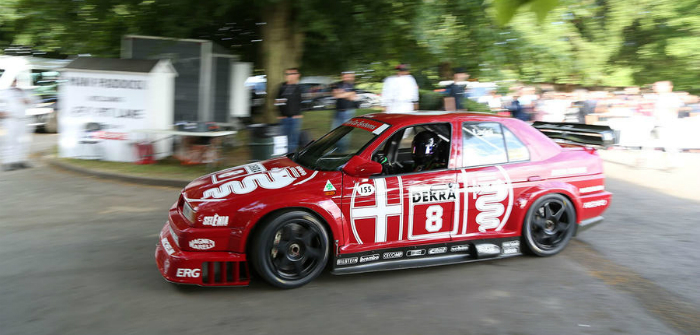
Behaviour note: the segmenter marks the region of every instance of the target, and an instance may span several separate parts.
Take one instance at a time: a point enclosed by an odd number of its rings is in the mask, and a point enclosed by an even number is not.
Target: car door
[[[465,210],[462,214],[463,227],[459,233],[454,235],[455,240],[462,240],[476,238],[492,238],[505,237],[517,235],[518,227],[509,220],[513,211],[514,201],[526,182],[531,169],[529,163],[530,155],[526,146],[506,127],[499,122],[463,122],[461,131],[462,155],[458,180],[463,190],[463,201]]]
[[[355,178],[347,175],[343,180],[344,190],[343,213],[347,221],[346,230],[347,242],[342,251],[348,253],[377,249],[390,248],[425,242],[441,242],[448,241],[457,224],[456,214],[460,211],[458,198],[459,192],[456,180],[456,170],[447,168],[453,141],[451,125],[447,123],[435,123],[402,128],[391,134],[373,154],[372,158],[383,163],[384,173],[368,178]],[[412,143],[415,136],[422,132],[433,132],[440,140],[440,149],[437,157],[431,165],[423,168],[413,160]]]

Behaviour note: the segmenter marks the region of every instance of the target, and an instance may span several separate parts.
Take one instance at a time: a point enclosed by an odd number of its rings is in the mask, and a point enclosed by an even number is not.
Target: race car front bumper
[[[156,264],[162,276],[169,282],[181,284],[191,284],[203,286],[244,286],[250,283],[250,274],[245,254],[228,252],[214,251],[210,252],[204,251],[196,252],[184,251],[180,249],[173,239],[169,230],[169,224],[167,221],[160,234],[155,253]]]

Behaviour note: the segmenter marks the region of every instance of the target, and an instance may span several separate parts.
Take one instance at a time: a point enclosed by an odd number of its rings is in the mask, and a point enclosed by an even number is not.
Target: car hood
[[[250,196],[257,198],[268,192],[273,192],[277,193],[282,189],[290,188],[292,185],[310,177],[314,171],[306,169],[286,157],[282,157],[230,168],[206,175],[196,179],[186,186],[182,193],[188,202],[200,204],[238,199]]]

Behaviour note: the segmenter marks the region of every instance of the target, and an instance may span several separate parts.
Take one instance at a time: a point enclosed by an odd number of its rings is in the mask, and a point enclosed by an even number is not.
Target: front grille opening
[[[243,281],[245,280],[246,281],[250,279],[250,275],[248,272],[248,267],[246,266],[246,262],[239,262],[238,265],[239,272],[240,274],[240,278],[239,280]]]
[[[201,271],[202,273],[202,279],[203,283],[208,283],[209,281],[209,275],[208,266],[208,262],[203,262]]]
[[[202,280],[204,284],[227,283],[238,283],[243,281],[247,281],[251,278],[245,262],[202,262]]]

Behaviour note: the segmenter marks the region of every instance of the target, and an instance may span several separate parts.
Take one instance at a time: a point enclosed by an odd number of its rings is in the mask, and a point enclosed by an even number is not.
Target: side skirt
[[[359,253],[338,255],[334,260],[332,274],[339,275],[379,271],[383,271],[434,266],[472,262],[484,260],[506,258],[521,255],[519,238],[509,238],[474,240],[468,241],[414,246],[398,248],[382,249]]]

